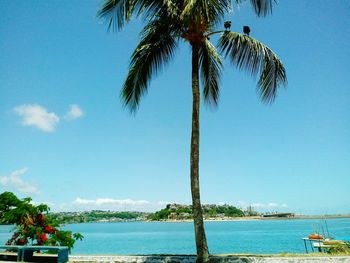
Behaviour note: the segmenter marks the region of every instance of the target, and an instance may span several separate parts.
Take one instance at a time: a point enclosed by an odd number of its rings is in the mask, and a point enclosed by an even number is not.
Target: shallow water
[[[195,247],[193,223],[185,222],[116,222],[114,223],[94,223],[72,224],[65,226],[65,229],[75,232],[79,232],[85,236],[83,242],[78,240],[71,254],[191,254],[195,254]],[[326,232],[324,221],[317,219],[302,219],[298,220],[272,220],[213,222],[206,222],[205,225],[210,253],[214,254],[225,253],[258,253],[262,254],[271,253],[305,253],[305,248],[301,238],[306,236],[310,233],[318,230],[322,224],[325,232]],[[330,234],[335,237],[350,237],[350,218],[343,219],[327,219],[327,223]],[[0,226],[0,244],[4,244],[11,235],[10,232],[13,226]]]

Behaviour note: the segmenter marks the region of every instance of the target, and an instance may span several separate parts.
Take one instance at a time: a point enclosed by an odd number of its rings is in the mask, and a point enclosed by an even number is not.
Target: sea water
[[[209,249],[211,254],[236,253],[257,253],[261,254],[274,253],[304,253],[305,249],[302,238],[315,231],[324,231],[327,236],[327,223],[329,235],[336,237],[350,237],[350,218],[340,218],[338,219],[327,219],[326,224],[324,220],[314,219],[280,220],[231,221],[222,221],[205,222],[206,231]],[[71,254],[195,254],[194,226],[192,222],[114,222],[112,223],[87,223],[66,225],[63,229],[79,232],[84,236],[83,241],[77,241]],[[11,235],[12,226],[0,226],[0,244],[4,244]]]

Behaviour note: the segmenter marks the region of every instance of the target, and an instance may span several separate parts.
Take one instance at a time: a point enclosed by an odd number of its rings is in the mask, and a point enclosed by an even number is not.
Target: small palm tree
[[[253,75],[259,74],[258,88],[262,101],[271,102],[275,99],[278,87],[287,83],[286,73],[283,64],[271,49],[249,36],[226,30],[216,31],[214,27],[223,22],[224,15],[229,12],[233,5],[243,2],[244,0],[106,0],[99,12],[99,16],[108,22],[109,28],[120,30],[134,16],[142,16],[146,24],[141,33],[141,40],[132,54],[128,74],[121,91],[121,97],[124,103],[133,113],[138,108],[141,97],[147,92],[150,80],[160,69],[172,59],[179,42],[183,41],[191,46],[192,52],[192,91],[193,99],[190,171],[192,199],[197,256],[197,262],[205,262],[209,260],[209,255],[203,221],[203,216],[200,198],[199,175],[199,123],[200,101],[200,76],[203,89],[203,97],[206,102],[217,105],[219,97],[219,81],[222,68],[222,58],[219,53],[230,60],[232,64],[240,69],[246,70]],[[265,16],[271,12],[275,0],[249,0],[257,16]],[[209,35],[220,34],[217,49],[209,40]],[[225,27],[230,27],[229,23],[225,23]]]

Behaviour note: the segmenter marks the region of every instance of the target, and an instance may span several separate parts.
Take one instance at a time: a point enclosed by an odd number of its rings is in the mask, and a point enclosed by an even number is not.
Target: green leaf
[[[249,0],[257,16],[266,16],[272,13],[272,9],[274,4],[278,4],[276,0]],[[240,4],[241,3],[246,1],[248,0],[236,0],[236,3]]]
[[[185,0],[184,3],[183,10],[181,14],[181,20],[184,20],[187,24],[195,22],[196,23],[203,23],[209,25],[215,24],[222,20],[224,15],[230,12],[231,1],[225,0]]]
[[[218,102],[220,90],[219,91],[220,78],[222,67],[222,61],[214,46],[207,40],[204,40],[201,44],[199,51],[199,61],[201,73],[201,77],[203,86],[204,94],[204,101],[215,106],[216,106]]]
[[[269,48],[260,42],[248,36],[234,32],[226,32],[220,37],[219,46],[220,51],[224,53],[225,57],[228,57],[232,64],[241,70],[245,70],[254,75],[260,74],[260,78],[258,84],[258,89],[262,101],[267,102],[271,102],[276,98],[278,87],[287,85],[287,78],[284,66],[275,53]]]
[[[177,39],[172,32],[177,29],[165,20],[155,20],[146,25],[142,33],[142,39],[141,41],[133,53],[128,74],[123,86],[121,93],[121,97],[125,104],[133,112],[137,109],[140,99],[147,91],[149,82],[153,76],[157,74],[162,67],[172,59],[174,51],[177,45]]]

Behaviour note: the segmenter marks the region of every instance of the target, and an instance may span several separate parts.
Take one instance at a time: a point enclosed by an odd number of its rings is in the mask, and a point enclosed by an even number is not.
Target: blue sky
[[[75,210],[98,209],[154,211],[168,202],[190,203],[189,154],[191,115],[190,48],[185,44],[180,45],[173,62],[154,78],[135,117],[122,107],[119,97],[119,91],[126,76],[130,55],[137,43],[142,23],[141,19],[131,22],[121,33],[106,33],[106,27],[95,15],[102,1],[55,0],[51,1],[0,1],[1,17],[0,28],[0,191],[12,191],[21,197],[32,196],[35,202],[46,202],[55,210]],[[221,96],[218,108],[214,109],[203,105],[201,115],[201,141],[200,170],[202,203],[227,203],[243,207],[253,205],[258,211],[288,211],[307,214],[350,213],[350,108],[349,69],[350,47],[350,2],[325,0],[299,1],[281,1],[274,9],[273,15],[266,18],[256,18],[248,4],[243,4],[225,17],[233,22],[231,30],[241,32],[243,24],[251,27],[251,35],[272,48],[285,64],[289,83],[286,89],[281,89],[275,103],[268,105],[261,104],[256,92],[257,79],[238,71],[226,62],[221,83]]]

